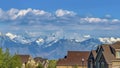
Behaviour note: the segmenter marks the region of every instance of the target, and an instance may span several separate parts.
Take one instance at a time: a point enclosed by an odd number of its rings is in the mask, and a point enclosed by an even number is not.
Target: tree
[[[36,68],[44,68],[42,64],[40,62]]]
[[[8,67],[12,68],[16,68],[16,67],[20,68],[22,65],[22,61],[21,63],[20,57],[19,57],[16,55],[14,55],[11,59],[9,63],[9,66]]]
[[[75,65],[74,68],[78,68],[78,65]]]
[[[4,58],[3,54],[4,55],[1,47],[0,49],[0,68],[2,67],[3,61],[3,56]]]
[[[0,68],[16,68],[16,67],[20,68],[22,63],[21,64],[20,58],[16,55],[11,56],[9,52],[9,49],[6,49],[6,51],[4,53],[1,47],[0,49]]]
[[[9,49],[6,49],[5,53],[4,51],[2,58],[3,56],[2,61],[2,63],[1,67],[4,68],[8,68],[9,66],[9,64],[11,57],[9,53]]]
[[[56,60],[49,60],[49,63],[48,68],[56,68]]]

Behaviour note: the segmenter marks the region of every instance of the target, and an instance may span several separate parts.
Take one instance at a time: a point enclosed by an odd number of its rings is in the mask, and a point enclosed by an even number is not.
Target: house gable
[[[94,49],[92,52],[91,50],[88,60],[88,68],[95,68],[95,64],[96,52]]]

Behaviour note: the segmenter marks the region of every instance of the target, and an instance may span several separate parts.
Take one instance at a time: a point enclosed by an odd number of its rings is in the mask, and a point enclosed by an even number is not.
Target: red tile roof
[[[61,59],[58,60],[57,65],[58,66],[67,66],[80,65],[82,66],[84,62],[84,65],[87,65],[87,60],[90,52],[88,51],[68,51],[68,53],[67,58]],[[84,59],[84,61],[81,60]]]

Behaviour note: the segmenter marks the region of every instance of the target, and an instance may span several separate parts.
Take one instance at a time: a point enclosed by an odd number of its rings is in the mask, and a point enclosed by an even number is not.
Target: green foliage
[[[2,49],[1,47],[0,50],[0,68],[3,62],[3,54],[4,56]]]
[[[56,68],[56,60],[49,60],[49,63],[48,68]]]
[[[11,59],[9,63],[9,67],[12,68],[16,68],[16,67],[20,68],[22,65],[20,58],[16,55],[14,55]]]
[[[75,65],[74,68],[78,68],[78,65]]]
[[[11,56],[9,52],[9,48],[8,50],[7,48],[5,52],[2,51],[2,48],[0,48],[0,68],[16,68],[16,67],[20,68],[22,64],[18,56],[17,55]]]
[[[35,68],[44,68],[42,64],[40,62],[39,65]]]

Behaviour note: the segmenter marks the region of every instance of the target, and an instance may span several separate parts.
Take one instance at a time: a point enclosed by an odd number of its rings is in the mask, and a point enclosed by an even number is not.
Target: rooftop
[[[84,65],[82,64],[87,65],[87,60],[90,52],[88,51],[68,51],[67,57],[63,59],[59,59],[57,63],[58,66],[65,65],[63,66],[72,65]]]

